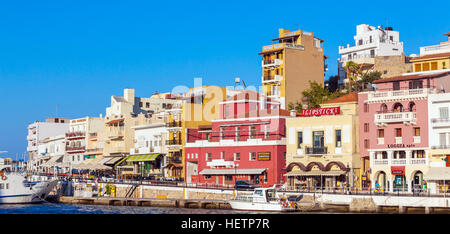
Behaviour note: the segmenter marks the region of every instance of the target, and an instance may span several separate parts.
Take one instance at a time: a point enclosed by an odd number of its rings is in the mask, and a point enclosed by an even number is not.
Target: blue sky
[[[324,40],[325,55],[329,56],[329,69],[325,78],[337,74],[338,46],[353,42],[357,24],[384,25],[388,24],[400,32],[400,40],[404,42],[405,54],[419,53],[419,46],[433,45],[445,40],[442,34],[450,31],[449,1],[407,1],[403,2],[387,1],[282,1],[122,1],[13,1],[0,3],[0,108],[3,112],[0,116],[0,151],[7,150],[10,154],[0,154],[4,157],[23,153],[26,149],[27,126],[34,121],[55,116],[58,104],[58,117],[74,118],[103,115],[112,95],[121,95],[124,87],[135,88],[137,96],[149,96],[155,91],[166,92],[178,85],[193,86],[193,77],[203,77],[203,84],[227,86],[233,85],[234,77],[240,77],[249,85],[259,86],[261,74],[261,57],[257,54],[263,46],[271,43],[271,39],[277,37],[278,28],[298,29],[297,23],[301,29],[314,32],[316,36]]]

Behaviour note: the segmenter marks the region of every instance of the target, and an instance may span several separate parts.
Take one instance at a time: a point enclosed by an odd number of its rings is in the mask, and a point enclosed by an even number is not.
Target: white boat
[[[234,210],[255,211],[267,211],[280,212],[295,211],[296,205],[295,201],[289,201],[286,199],[282,199],[277,195],[276,191],[275,186],[268,188],[255,188],[252,195],[248,196],[239,195],[232,199],[228,200],[228,202]]]
[[[28,177],[25,173],[15,172],[7,172],[7,170],[1,170],[0,181],[0,204],[8,204],[31,203],[39,203],[45,201],[45,200],[49,194],[57,184],[58,180],[54,179],[42,180],[34,180]]]

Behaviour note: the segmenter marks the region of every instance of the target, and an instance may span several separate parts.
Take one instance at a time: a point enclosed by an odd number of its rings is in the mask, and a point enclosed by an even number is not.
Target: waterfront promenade
[[[107,183],[88,181],[77,182],[61,184],[56,192],[59,196],[59,203],[82,204],[115,205],[124,206],[144,206],[190,208],[221,209],[231,209],[227,200],[239,195],[249,195],[252,191],[243,191],[230,188],[184,185],[155,183],[157,184],[135,182]],[[295,196],[302,197],[297,203],[297,212],[326,212],[331,211],[369,213],[408,213],[412,211],[420,213],[450,213],[450,197],[443,195],[432,195],[425,193],[418,194],[396,193],[375,193],[368,191],[354,191],[324,190],[311,189],[299,191],[280,190],[279,194],[284,197]]]

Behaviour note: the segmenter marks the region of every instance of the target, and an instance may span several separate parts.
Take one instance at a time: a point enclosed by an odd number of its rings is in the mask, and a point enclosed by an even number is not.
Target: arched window
[[[408,105],[410,113],[411,112],[415,112],[416,110],[416,104],[414,102],[410,102]]]
[[[388,109],[387,105],[383,103],[380,107],[380,111],[381,113],[385,113],[389,110]]]
[[[403,112],[403,105],[400,103],[395,103],[393,106],[392,110],[394,111],[392,112]]]

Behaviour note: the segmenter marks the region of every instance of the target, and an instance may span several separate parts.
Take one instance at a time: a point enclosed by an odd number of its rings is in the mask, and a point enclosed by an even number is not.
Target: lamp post
[[[235,183],[236,185],[237,177],[237,167],[240,165],[237,163],[234,164],[235,172]]]

